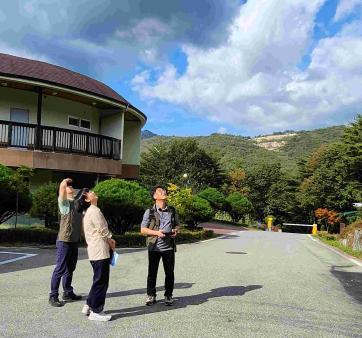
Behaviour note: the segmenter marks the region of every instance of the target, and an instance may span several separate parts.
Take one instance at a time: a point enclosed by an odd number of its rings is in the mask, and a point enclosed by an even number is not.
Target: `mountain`
[[[223,168],[228,171],[238,166],[246,168],[254,163],[264,160],[272,163],[277,161],[281,163],[284,170],[293,173],[297,172],[297,164],[300,159],[306,157],[323,144],[328,144],[339,141],[343,135],[344,126],[338,126],[308,131],[291,131],[284,133],[275,133],[272,135],[265,135],[253,138],[223,134],[213,134],[209,136],[189,137],[196,140],[201,148],[219,160]],[[147,149],[155,144],[160,143],[169,142],[175,139],[183,139],[188,137],[162,136],[155,136],[151,138],[143,139],[141,143],[141,153],[147,151]]]
[[[159,136],[159,135],[156,134],[148,130],[143,130],[141,133],[141,139],[147,139]]]

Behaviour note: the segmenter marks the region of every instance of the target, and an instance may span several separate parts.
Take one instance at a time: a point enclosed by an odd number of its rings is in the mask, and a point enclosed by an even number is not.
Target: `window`
[[[73,117],[69,116],[68,119],[68,124],[72,126],[79,127],[80,121],[80,119],[78,118]]]
[[[89,120],[81,119],[77,117],[68,116],[68,124],[71,126],[84,129],[91,130],[91,123]]]
[[[85,120],[81,119],[80,123],[80,127],[86,129],[90,130],[91,128],[91,122],[89,120]]]

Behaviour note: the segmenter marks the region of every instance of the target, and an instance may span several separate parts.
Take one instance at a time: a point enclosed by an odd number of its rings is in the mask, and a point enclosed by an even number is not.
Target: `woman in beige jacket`
[[[106,315],[103,311],[107,291],[109,282],[110,264],[110,250],[115,250],[115,241],[111,238],[112,234],[108,228],[108,225],[101,211],[97,206],[98,198],[94,192],[84,189],[80,203],[80,207],[85,212],[83,220],[84,233],[87,244],[87,248],[88,256],[94,272],[93,283],[88,296],[87,301],[83,308],[82,313],[89,315],[89,320],[106,321],[111,320],[111,315]]]

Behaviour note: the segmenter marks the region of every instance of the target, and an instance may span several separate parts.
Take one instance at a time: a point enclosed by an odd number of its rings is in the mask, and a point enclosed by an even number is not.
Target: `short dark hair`
[[[153,187],[152,187],[150,191],[150,195],[153,200],[155,200],[154,197],[153,197],[157,189],[161,188],[162,189],[166,191],[167,193],[167,188],[165,186],[161,185],[157,185]]]

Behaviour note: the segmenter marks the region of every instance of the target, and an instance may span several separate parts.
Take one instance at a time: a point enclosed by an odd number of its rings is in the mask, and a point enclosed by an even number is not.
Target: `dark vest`
[[[153,207],[149,209],[150,224],[148,228],[152,230],[158,231],[160,226],[160,216],[158,212],[156,210],[154,205]],[[146,240],[146,244],[149,249],[153,249],[156,244],[156,243],[158,236],[147,236]],[[172,229],[174,229],[176,225],[175,222],[175,211],[174,207],[168,206],[172,213],[171,224],[172,225]],[[169,237],[167,237],[170,241],[171,246],[173,246],[175,253],[176,251],[176,247],[175,238]]]
[[[83,219],[83,214],[76,211],[74,207],[74,201],[70,201],[70,212],[65,215],[60,214],[60,219],[59,230],[57,240],[67,242],[72,242],[77,243],[80,241],[82,221]]]

